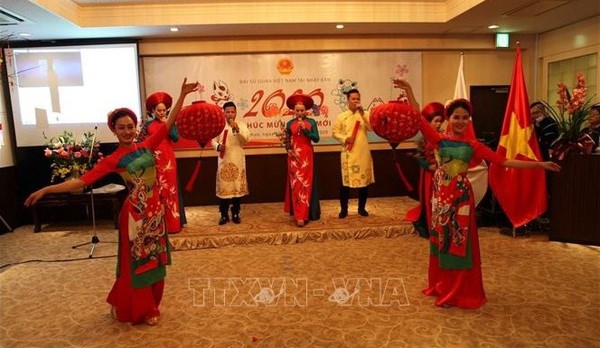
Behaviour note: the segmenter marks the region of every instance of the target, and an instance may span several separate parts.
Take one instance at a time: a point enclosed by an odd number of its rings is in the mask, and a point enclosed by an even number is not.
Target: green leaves
[[[581,136],[581,132],[585,124],[592,105],[591,101],[593,97],[589,97],[582,106],[576,109],[571,113],[568,112],[567,108],[555,108],[545,101],[541,101],[544,105],[546,114],[553,119],[557,123],[557,127],[560,135],[559,139],[562,139],[575,141]]]

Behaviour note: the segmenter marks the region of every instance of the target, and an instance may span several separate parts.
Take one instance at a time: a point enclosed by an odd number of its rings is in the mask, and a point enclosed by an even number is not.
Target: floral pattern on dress
[[[127,204],[131,207],[128,211],[128,231],[130,243],[131,259],[134,264],[140,264],[134,271],[137,275],[157,266],[160,259],[162,265],[166,263],[167,242],[165,238],[164,208],[159,199],[158,191],[153,190],[156,183],[156,168],[153,152],[143,147],[124,156],[118,166],[126,170],[118,171],[129,188],[130,192],[127,199]]]
[[[470,203],[471,199],[470,195],[471,189],[470,184],[466,176],[469,162],[473,154],[473,150],[467,143],[448,140],[442,140],[435,154],[438,166],[434,176],[434,185],[432,201],[432,228],[434,232],[431,237],[433,242],[437,243],[440,252],[453,254],[459,256],[465,256],[469,231]]]
[[[286,133],[290,135],[287,163],[288,168],[286,184],[287,185],[284,211],[288,212],[292,211],[296,221],[301,220],[306,221],[312,219],[318,219],[320,215],[320,208],[317,195],[313,192],[314,188],[314,170],[313,147],[311,142],[319,142],[319,136],[316,122],[312,119],[306,118],[302,120],[292,119],[286,125]],[[298,126],[300,122],[304,122],[304,130],[301,130]]]

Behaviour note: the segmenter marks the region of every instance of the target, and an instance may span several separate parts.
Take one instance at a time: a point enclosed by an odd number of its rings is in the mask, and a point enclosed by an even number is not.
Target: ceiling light
[[[19,36],[24,37],[28,37],[32,35],[30,33],[22,32],[24,33],[19,33]]]
[[[336,27],[338,29],[343,29],[344,27],[344,25],[342,24],[337,24]]]
[[[178,32],[179,30],[179,28],[177,27],[171,27],[170,30],[172,32]]]
[[[489,24],[488,29],[496,29],[500,27],[501,26],[497,25],[493,24],[495,25],[490,25]]]

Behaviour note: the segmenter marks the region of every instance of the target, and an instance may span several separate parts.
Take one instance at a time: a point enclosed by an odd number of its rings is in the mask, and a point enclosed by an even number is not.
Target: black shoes
[[[230,221],[228,214],[221,214],[221,216],[218,223],[219,225],[223,225]],[[232,221],[236,224],[240,224],[241,223],[241,219],[238,213],[232,213],[231,220]]]
[[[229,216],[227,215],[222,214],[220,218],[218,223],[219,225],[223,225],[229,221]],[[239,221],[239,216],[238,219]],[[235,223],[235,220],[234,221]]]
[[[369,212],[364,209],[359,209],[358,212],[358,214],[364,217],[365,217],[369,216]],[[346,218],[348,215],[348,211],[346,210],[341,210],[338,216],[341,219]]]

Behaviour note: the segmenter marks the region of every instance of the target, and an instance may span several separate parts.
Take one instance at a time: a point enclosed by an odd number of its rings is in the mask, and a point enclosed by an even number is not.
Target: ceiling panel
[[[407,34],[486,34],[494,31],[487,28],[491,23],[501,25],[496,31],[525,34],[541,33],[600,15],[600,0],[540,0],[536,1],[508,0],[403,0],[398,1],[288,0],[284,1],[266,0],[258,2],[246,0],[231,1],[227,0],[41,0],[36,1],[18,0],[2,0],[0,9],[25,20],[21,23],[0,23],[0,36],[4,41],[134,37],[145,38],[186,37],[302,35],[345,35],[368,34],[394,35]],[[339,22],[346,26],[342,31],[334,28]],[[168,30],[173,26],[178,26],[179,32],[173,33]]]

